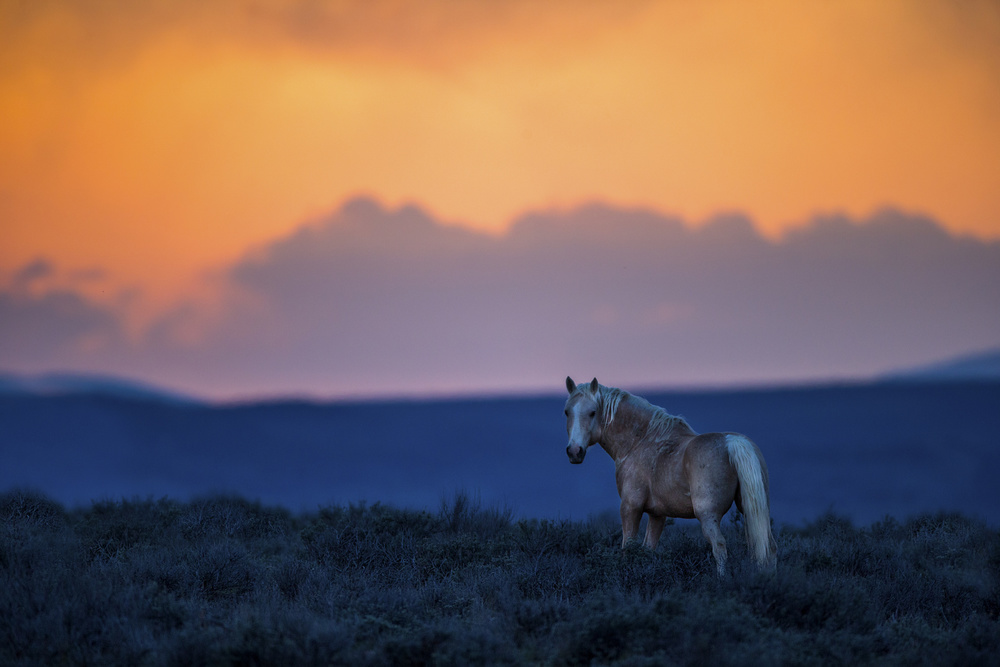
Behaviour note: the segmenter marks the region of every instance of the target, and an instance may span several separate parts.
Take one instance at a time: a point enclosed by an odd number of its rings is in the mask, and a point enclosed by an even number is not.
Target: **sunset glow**
[[[0,2],[0,280],[41,257],[57,268],[48,278],[125,312],[139,329],[182,300],[209,298],[213,274],[362,193],[394,207],[413,202],[449,224],[501,235],[520,215],[533,210],[567,210],[592,201],[677,215],[696,226],[719,212],[742,211],[771,240],[822,212],[864,217],[887,205],[933,217],[953,233],[1000,239],[1000,10],[995,2],[581,2],[302,2],[295,0],[203,3],[191,1],[119,3],[53,1]]]

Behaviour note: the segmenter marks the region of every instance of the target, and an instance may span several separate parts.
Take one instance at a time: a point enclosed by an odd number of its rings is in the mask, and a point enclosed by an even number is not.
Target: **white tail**
[[[744,517],[747,540],[752,554],[759,567],[773,568],[777,549],[770,525],[768,487],[768,473],[762,456],[756,445],[746,437],[734,434],[727,437],[727,446],[731,463],[736,469],[740,486],[740,500]]]

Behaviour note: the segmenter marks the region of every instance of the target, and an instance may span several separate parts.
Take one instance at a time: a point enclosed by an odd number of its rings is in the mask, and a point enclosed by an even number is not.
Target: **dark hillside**
[[[0,396],[0,488],[33,487],[64,503],[76,504],[104,498],[167,496],[181,500],[207,493],[234,493],[299,510],[326,504],[376,500],[407,508],[434,508],[442,497],[464,489],[488,504],[510,506],[518,516],[582,519],[599,512],[617,512],[612,460],[595,450],[581,467],[566,462],[562,396],[500,399],[340,403],[278,402],[223,406],[175,404],[102,396]],[[920,512],[949,510],[1000,522],[1000,508],[995,499],[996,470],[1000,469],[1000,383],[922,383],[746,391],[650,393],[645,396],[673,413],[684,414],[697,430],[734,430],[748,434],[762,448],[771,470],[773,515],[779,523],[810,519],[831,510],[865,524],[891,514],[901,519]]]

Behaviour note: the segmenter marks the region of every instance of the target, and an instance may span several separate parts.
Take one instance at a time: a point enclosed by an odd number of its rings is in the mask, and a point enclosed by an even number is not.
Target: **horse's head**
[[[577,464],[582,463],[589,447],[599,441],[602,433],[600,415],[600,385],[595,377],[589,385],[576,385],[572,378],[566,377],[566,384],[569,394],[564,410],[567,420],[567,429],[569,440],[566,452],[571,463]]]

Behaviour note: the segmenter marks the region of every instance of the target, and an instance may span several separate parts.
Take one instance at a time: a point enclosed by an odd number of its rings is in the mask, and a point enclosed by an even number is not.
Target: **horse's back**
[[[695,434],[685,444],[685,452],[684,456],[685,466],[693,470],[699,468],[708,468],[713,469],[717,466],[727,467],[729,462],[729,437],[741,434],[717,432]]]
[[[764,460],[761,451],[751,439],[742,433],[734,432],[712,432],[699,434],[692,437],[687,444],[689,455],[701,461],[711,459],[730,460],[734,450],[743,449],[753,454],[764,468]]]

